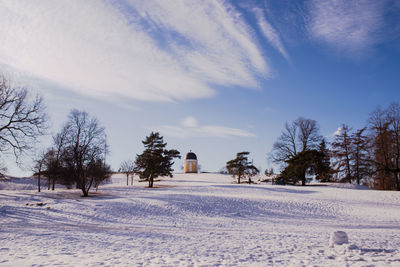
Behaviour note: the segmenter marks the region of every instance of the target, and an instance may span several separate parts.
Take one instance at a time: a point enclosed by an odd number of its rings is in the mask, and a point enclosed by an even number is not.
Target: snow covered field
[[[208,266],[400,266],[400,193],[319,186],[295,187],[288,186],[231,184],[233,179],[229,176],[216,174],[178,174],[173,178],[154,183],[157,188],[147,189],[147,183],[135,182],[135,186],[126,186],[126,176],[114,175],[112,183],[100,187],[97,193],[92,189],[92,197],[82,199],[80,191],[57,188],[54,192],[45,190],[41,193],[36,192],[35,180],[17,179],[0,183],[0,266]],[[348,234],[349,244],[329,246],[330,233],[341,230]]]

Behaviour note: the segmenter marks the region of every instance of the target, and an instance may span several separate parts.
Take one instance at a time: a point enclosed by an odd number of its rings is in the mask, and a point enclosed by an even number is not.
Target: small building
[[[190,151],[191,152],[187,153],[184,159],[184,173],[197,173],[198,171],[198,163],[196,154]]]

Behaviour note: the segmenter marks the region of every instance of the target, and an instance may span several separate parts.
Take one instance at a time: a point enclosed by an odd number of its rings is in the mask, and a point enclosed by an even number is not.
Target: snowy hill
[[[390,192],[336,188],[332,186],[318,187],[314,186],[304,187],[280,186],[261,184],[233,184],[234,179],[228,175],[214,174],[177,174],[172,178],[163,178],[155,183],[156,188],[148,189],[146,182],[135,181],[134,186],[126,186],[126,175],[116,173],[110,183],[101,186],[97,192],[93,189],[89,198],[82,198],[79,191],[58,188],[54,191],[36,192],[35,180],[27,178],[14,178],[0,184],[0,266],[62,265],[67,266],[211,266],[218,265],[241,266],[308,266],[312,265],[327,266],[400,266],[400,192]],[[340,230],[348,233],[349,243],[329,248],[329,238],[331,233]]]

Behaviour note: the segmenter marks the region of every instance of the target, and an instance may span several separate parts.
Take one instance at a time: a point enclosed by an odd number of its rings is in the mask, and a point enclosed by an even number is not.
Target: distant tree
[[[268,169],[266,169],[264,173],[266,176],[270,176],[274,175],[274,169],[272,168]]]
[[[41,151],[34,161],[34,165],[33,170],[35,175],[36,174],[38,178],[38,192],[41,192],[41,177],[43,174],[44,169],[45,171],[46,157],[46,153],[45,151]]]
[[[0,160],[0,181],[3,179],[5,179],[5,173],[7,172],[7,168],[4,163]]]
[[[60,132],[53,136],[53,147],[49,148],[47,152],[44,156],[46,158],[45,162],[46,168],[46,172],[48,179],[48,191],[51,184],[52,190],[54,190],[56,181],[61,184],[67,185],[69,187],[75,182],[73,176],[69,173],[68,169],[72,169],[72,158],[67,156],[68,149],[67,136],[69,132],[69,127],[70,127],[67,123]]]
[[[228,174],[228,171],[226,167],[227,166],[223,167],[219,170],[220,175],[221,174]]]
[[[368,149],[369,151],[369,146],[368,137],[364,133],[367,128],[362,128],[353,133],[351,137],[352,143],[352,151],[351,160],[353,164],[353,176],[357,184],[360,184],[363,179],[367,178],[367,176],[371,175],[371,170]]]
[[[135,169],[135,165],[134,161],[130,160],[126,160],[122,162],[120,168],[120,172],[124,173],[126,175],[127,181],[127,187],[129,184],[129,176],[131,176],[131,185],[133,185],[133,176]]]
[[[77,188],[82,190],[83,196],[87,197],[91,188],[109,176],[103,175],[104,171],[110,168],[104,164],[104,156],[107,149],[105,135],[105,131],[96,118],[91,118],[87,112],[75,110],[71,110],[67,122],[55,139],[56,146],[60,145],[60,150],[53,149],[55,154],[60,156],[57,167],[61,165],[61,171],[60,176],[64,179],[70,177],[76,184]],[[57,156],[53,158],[58,159]]]
[[[371,162],[374,166],[376,175],[376,186],[381,189],[394,189],[400,192],[400,183],[399,179],[400,171],[400,105],[397,103],[393,103],[385,110],[383,110],[379,107],[372,112],[368,121],[370,134],[370,143],[372,146],[373,157],[371,158]]]
[[[353,145],[352,147],[351,128],[344,124],[340,127],[340,132],[336,135],[332,144],[333,166],[334,172],[340,177],[341,181],[345,181],[351,183],[353,179],[352,170],[352,164],[351,160],[353,151],[352,152]]]
[[[45,108],[41,97],[37,96],[31,102],[29,98],[27,89],[14,87],[4,76],[0,74],[0,153],[5,153],[9,151],[12,151],[18,163],[21,155],[32,149],[39,136],[43,135],[47,127],[47,117],[45,113]]]
[[[317,123],[315,120],[307,119],[301,117],[296,120],[290,124],[286,123],[284,129],[278,139],[273,145],[273,150],[271,155],[274,162],[281,164],[285,164],[285,162],[293,157],[298,153],[317,148],[319,143],[322,138],[319,132],[319,128]]]
[[[278,139],[273,145],[273,151],[271,156],[274,162],[279,163],[283,163],[296,155],[298,151],[298,147],[297,126],[296,121],[290,124],[286,122],[285,127]]]
[[[111,169],[109,165],[105,164],[105,162],[101,159],[96,159],[98,160],[91,161],[88,166],[87,169],[87,176],[89,180],[93,180],[93,184],[97,191],[98,186],[103,182],[109,180],[111,176]]]
[[[319,158],[315,158],[316,162],[315,168],[316,180],[317,180],[321,182],[330,182],[332,178],[332,172],[330,164],[330,152],[327,148],[325,139],[322,139],[319,146],[318,151],[320,153],[315,155]]]
[[[305,186],[308,179],[308,176],[317,174],[317,171],[321,164],[322,160],[322,155],[318,150],[312,149],[313,150],[308,150],[297,153],[296,155],[287,161],[287,165],[279,177],[283,182],[285,184],[292,184],[294,185],[301,181],[302,186]]]
[[[319,126],[315,120],[300,117],[292,123],[286,123],[284,129],[278,139],[273,145],[273,149],[271,155],[273,161],[284,167],[284,168],[281,174],[281,180],[286,180],[286,183],[294,183],[301,181],[303,186],[305,185],[307,172],[310,168],[310,164],[315,164],[315,154],[322,139],[322,137],[319,133]]]
[[[172,177],[172,173],[173,171],[172,167],[174,158],[180,158],[180,152],[174,149],[168,150],[166,148],[167,143],[164,143],[163,138],[158,132],[151,132],[151,134],[142,142],[145,148],[142,154],[137,155],[135,162],[135,168],[134,172],[142,179],[149,181],[149,188],[153,188],[154,179],[160,176],[168,176]]]
[[[235,159],[231,160],[226,163],[226,168],[229,174],[230,174],[238,179],[238,184],[240,184],[242,178],[243,178],[247,177],[250,184],[251,182],[251,178],[259,173],[259,170],[254,166],[252,162],[249,162],[248,158],[249,152],[238,152]]]

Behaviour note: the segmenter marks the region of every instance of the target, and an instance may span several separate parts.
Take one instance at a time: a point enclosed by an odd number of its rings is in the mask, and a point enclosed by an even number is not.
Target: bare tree
[[[41,178],[43,174],[43,172],[46,167],[46,152],[42,150],[34,161],[34,165],[33,169],[34,173],[38,178],[38,192],[41,192]]]
[[[0,156],[0,182],[3,179],[5,179],[5,173],[7,172],[7,168],[3,161],[2,160]]]
[[[273,161],[280,163],[290,159],[290,158],[294,157],[297,153],[297,126],[295,122],[293,122],[290,124],[286,122],[285,127],[278,139],[273,145],[273,150],[272,157]]]
[[[29,100],[27,89],[13,87],[10,83],[4,76],[0,74],[0,152],[3,153],[11,151],[14,155],[17,161],[22,154],[32,148],[36,141],[38,136],[43,135],[46,128],[47,117],[44,110],[43,99],[37,95],[32,101]]]
[[[292,123],[285,123],[285,127],[278,139],[273,145],[273,151],[271,155],[274,162],[283,164],[288,160],[294,157],[298,153],[317,148],[322,138],[319,132],[319,128],[317,122],[314,120],[300,117]]]
[[[45,156],[46,158],[46,171],[48,179],[48,190],[50,190],[50,184],[53,190],[55,189],[55,185],[56,181],[70,186],[73,182],[73,178],[63,175],[65,171],[66,166],[62,166],[66,164],[65,158],[65,154],[68,150],[66,149],[67,141],[67,133],[68,135],[70,125],[66,124],[60,133],[53,136],[53,147],[48,150]]]
[[[320,134],[319,133],[319,127],[316,121],[311,119],[307,119],[300,117],[295,122],[299,130],[298,137],[299,140],[301,145],[301,150],[302,152],[313,149],[317,149],[320,142],[321,142],[322,138]]]
[[[105,137],[105,129],[101,126],[96,118],[91,118],[87,112],[75,110],[72,110],[69,116],[66,124],[58,136],[62,136],[64,141],[62,143],[63,159],[63,163],[68,173],[76,183],[77,187],[82,190],[83,196],[87,197],[91,187],[99,183],[101,179],[106,179],[107,175],[101,174],[100,178],[95,175],[104,172],[99,170],[94,171],[93,168],[100,168],[109,169],[109,167],[104,164],[104,156],[107,149]],[[98,163],[102,161],[102,165]]]
[[[133,185],[133,177],[135,168],[135,164],[134,161],[130,160],[126,160],[122,162],[120,168],[120,172],[126,174],[127,180],[127,187],[129,184],[129,176],[131,176],[131,185]]]
[[[374,156],[371,160],[376,169],[378,188],[385,189],[395,189],[400,191],[400,184],[399,180],[400,168],[400,107],[398,103],[393,103],[385,110],[383,110],[379,107],[372,112],[368,121],[369,125],[370,135],[371,142],[373,146],[373,152]]]

